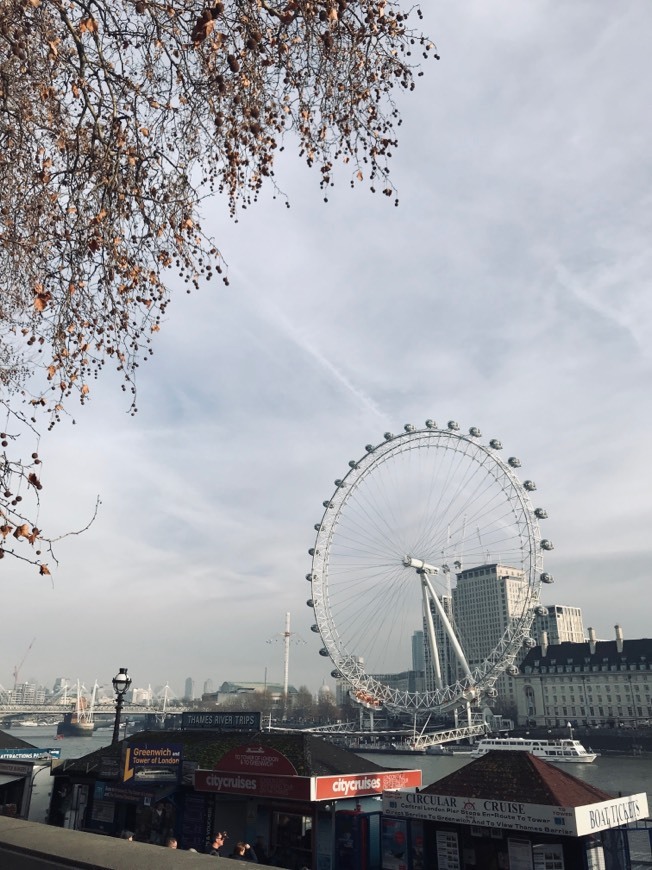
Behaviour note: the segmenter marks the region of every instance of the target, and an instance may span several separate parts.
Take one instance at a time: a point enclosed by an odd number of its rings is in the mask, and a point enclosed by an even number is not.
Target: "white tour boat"
[[[573,739],[544,740],[504,737],[506,738],[488,738],[481,740],[471,754],[475,757],[480,757],[491,751],[520,751],[527,752],[551,762],[562,763],[592,763],[596,758],[598,754],[588,750],[578,741]]]

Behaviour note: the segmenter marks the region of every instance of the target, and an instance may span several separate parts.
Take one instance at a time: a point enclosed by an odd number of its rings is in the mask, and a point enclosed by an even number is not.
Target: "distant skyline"
[[[277,642],[288,610],[292,617],[290,683],[316,690],[332,669],[311,629],[309,555],[324,501],[365,445],[410,422],[456,419],[504,442],[504,455],[521,457],[523,475],[537,481],[537,502],[549,512],[544,531],[556,547],[545,559],[557,585],[543,591],[543,602],[582,607],[584,623],[609,640],[619,622],[626,638],[652,636],[644,594],[652,565],[650,468],[652,420],[652,201],[650,159],[652,80],[649,41],[652,5],[641,0],[622,5],[599,0],[514,4],[505,0],[444,1],[425,8],[424,28],[437,44],[442,60],[427,64],[414,92],[399,99],[404,119],[392,169],[400,206],[360,185],[351,191],[347,167],[339,167],[325,205],[317,177],[290,151],[279,154],[278,181],[292,208],[267,192],[232,223],[224,200],[206,200],[204,224],[229,262],[230,286],[211,284],[173,299],[150,360],[138,370],[138,414],[132,418],[116,376],[97,383],[87,405],[40,439],[43,491],[39,526],[54,536],[87,524],[99,493],[103,504],[90,530],[59,541],[52,580],[14,559],[3,559],[0,684],[12,688],[12,671],[36,637],[20,673],[51,685],[59,675],[106,684],[125,665],[137,686],[169,683],[180,697],[187,676],[219,685],[226,679],[283,681],[283,643]]]

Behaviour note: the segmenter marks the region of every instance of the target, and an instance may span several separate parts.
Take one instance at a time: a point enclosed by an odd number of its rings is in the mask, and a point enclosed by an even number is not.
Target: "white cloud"
[[[292,650],[290,680],[316,688],[332,666],[318,655],[305,573],[322,502],[366,444],[410,421],[458,419],[504,441],[506,455],[518,454],[551,516],[544,527],[557,546],[548,562],[558,579],[550,594],[584,609],[585,621],[611,637],[611,622],[620,622],[629,638],[651,632],[637,591],[652,557],[648,531],[652,518],[649,478],[651,296],[649,150],[651,81],[648,41],[650,4],[443,2],[427,18],[443,59],[429,66],[415,93],[402,99],[405,121],[392,172],[402,205],[350,189],[344,169],[326,205],[321,202],[316,175],[286,156],[282,184],[291,196],[291,210],[268,196],[230,225],[220,203],[206,213],[231,266],[231,287],[214,285],[175,299],[152,361],[140,370],[138,416],[130,418],[109,385],[101,386],[74,428],[64,425],[44,440],[44,526],[60,530],[83,525],[99,492],[103,509],[89,533],[62,542],[54,589],[17,564],[5,571],[4,608],[28,616],[2,628],[8,663],[37,635],[26,669],[49,683],[58,673],[106,681],[119,665],[128,664],[137,684],[170,682],[179,694],[186,675],[205,680],[282,678],[282,647],[265,642],[282,630],[286,611],[307,644]],[[10,681],[9,663],[0,682]]]

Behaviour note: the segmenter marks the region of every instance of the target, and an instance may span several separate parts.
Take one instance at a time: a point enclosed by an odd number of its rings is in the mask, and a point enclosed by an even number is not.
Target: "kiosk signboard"
[[[315,800],[328,800],[350,798],[367,795],[380,794],[387,790],[420,787],[422,780],[422,770],[397,770],[390,772],[376,772],[364,774],[347,774],[336,776],[321,776],[316,778],[315,795]]]
[[[521,802],[402,791],[383,793],[383,812],[391,816],[413,818],[443,822],[577,837],[614,827],[648,817],[647,795],[643,793],[578,807],[567,807],[531,804]]]
[[[202,729],[245,731],[261,731],[261,712],[255,712],[238,713],[234,712],[216,712],[201,711],[197,712],[182,712],[181,730]]]

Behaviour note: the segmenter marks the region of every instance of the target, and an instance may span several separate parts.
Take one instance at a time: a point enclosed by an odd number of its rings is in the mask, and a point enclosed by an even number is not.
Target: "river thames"
[[[565,764],[560,766],[569,773],[586,782],[601,788],[614,796],[646,792],[652,808],[652,756],[609,756],[598,756],[595,762],[588,764]],[[10,733],[40,748],[57,748],[61,750],[61,758],[76,758],[90,753],[110,743],[112,738],[112,728],[103,728],[88,736],[56,739],[56,726],[40,726],[23,728],[12,728]],[[423,773],[423,784],[428,785],[444,777],[471,761],[463,755],[445,756],[391,753],[383,754],[369,754],[359,753],[361,757],[383,767],[405,769],[421,769]]]
[[[647,792],[648,802],[652,808],[652,756],[600,756],[592,763],[586,764],[574,763],[557,765],[570,774],[615,796]],[[418,768],[423,771],[423,785],[428,785],[444,777],[472,761],[463,755],[441,756],[398,754],[359,754],[363,757],[384,767],[409,769]]]

